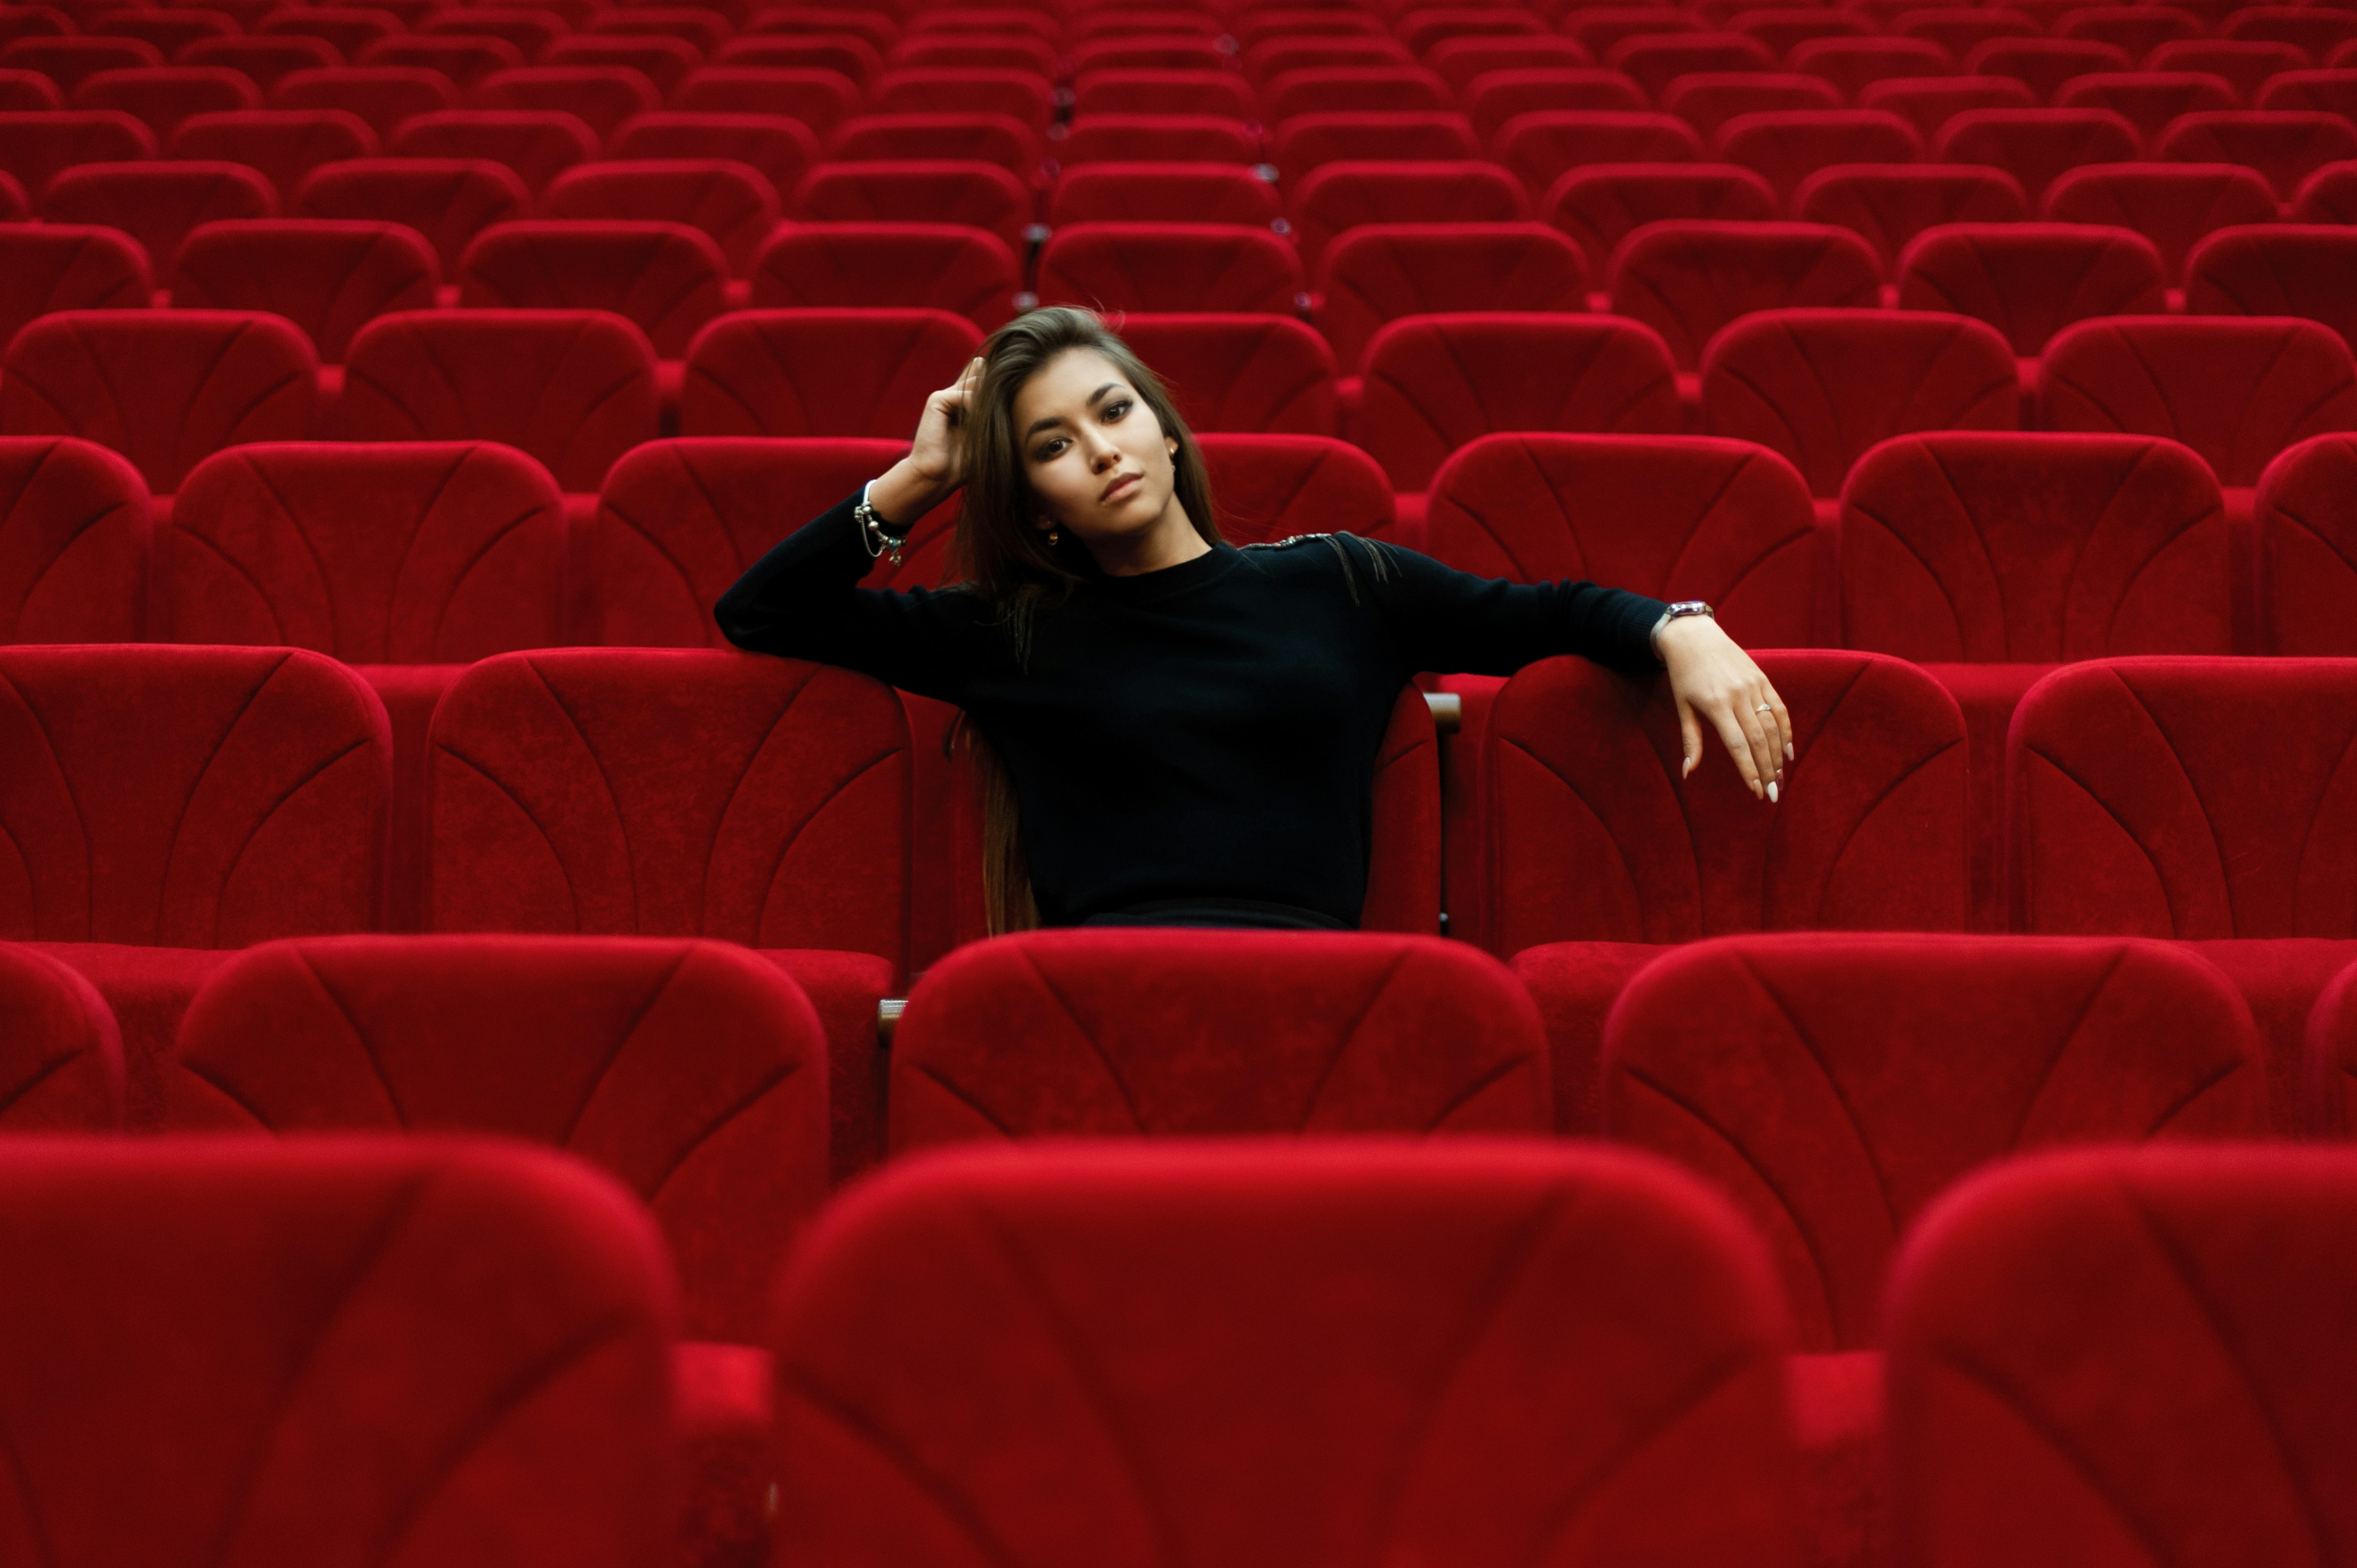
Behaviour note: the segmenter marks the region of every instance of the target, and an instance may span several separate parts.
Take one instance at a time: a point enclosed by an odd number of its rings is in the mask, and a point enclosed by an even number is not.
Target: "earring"
[[[1060,530],[1052,528],[1047,532],[1047,542],[1050,548],[1057,546],[1060,542]]]

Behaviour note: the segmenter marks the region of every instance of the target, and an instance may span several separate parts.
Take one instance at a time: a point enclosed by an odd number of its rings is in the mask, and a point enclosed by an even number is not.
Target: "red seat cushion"
[[[2347,342],[2357,344],[2357,295],[2350,286],[2357,278],[2357,231],[2335,224],[2253,224],[2219,230],[2200,242],[2188,263],[2186,306],[2191,314],[2303,317],[2331,328]]]
[[[0,338],[13,339],[17,330],[37,317],[55,311],[102,308],[145,309],[154,295],[145,248],[127,234],[112,227],[48,223],[14,222],[0,227]]]
[[[179,245],[196,227],[213,220],[262,219],[275,216],[276,191],[261,174],[240,165],[196,161],[174,163],[84,164],[58,172],[40,204],[44,219],[61,223],[113,227],[135,238],[145,251],[159,287],[171,287]]]
[[[302,217],[402,223],[420,233],[432,245],[445,274],[454,274],[467,245],[483,228],[521,216],[531,199],[522,180],[503,165],[486,159],[435,159],[407,157],[356,159],[325,165],[302,178],[290,210]]]
[[[680,359],[697,330],[722,310],[729,264],[716,243],[704,231],[681,222],[614,220],[590,220],[555,219],[522,220],[495,225],[476,235],[462,257],[457,275],[461,304],[468,307],[608,311],[630,320],[643,331],[661,358]]]
[[[1892,274],[1910,241],[1925,230],[1945,223],[2011,223],[2029,217],[2029,204],[2018,182],[2003,171],[1974,165],[1862,164],[1823,168],[1803,179],[1792,197],[1793,212],[1800,220],[1846,227],[1868,242]]]
[[[782,226],[758,253],[751,276],[750,304],[757,307],[898,309],[920,307],[962,315],[986,331],[1012,316],[1022,273],[1011,251],[992,233],[948,222],[844,222]]]
[[[2321,435],[2291,446],[2267,466],[2257,488],[2255,513],[2263,647],[2266,651],[2294,655],[2357,657],[2357,625],[2344,611],[2357,583],[2357,441],[2343,435]]]
[[[2130,230],[2151,241],[2160,254],[2166,276],[2173,283],[2184,279],[2188,256],[2205,235],[2228,225],[2273,222],[2277,215],[2276,199],[2264,179],[2254,171],[2232,164],[2105,164],[2068,171],[2048,188],[2044,216],[2060,222],[2108,225]]]
[[[1405,317],[1458,311],[1577,312],[1585,308],[1587,276],[1582,255],[1572,242],[1549,224],[1524,222],[1365,223],[1340,235],[1324,252],[1318,278],[1316,324],[1343,367],[1358,369],[1370,338],[1385,324]]]
[[[1028,244],[1027,234],[1034,217],[1032,193],[1014,174],[994,164],[964,159],[822,164],[811,169],[791,192],[795,218],[820,223],[949,222],[988,231],[1014,252]]]
[[[2075,322],[2095,317],[2159,313],[2167,303],[2163,261],[2152,242],[2131,231],[2093,225],[2011,222],[1946,224],[1924,231],[1910,243],[1899,263],[1899,303],[1907,309],[1941,311],[1975,317],[1998,328],[2017,356],[2039,355],[2056,333]]]
[[[1614,310],[1660,331],[1681,369],[1695,369],[1718,329],[1751,312],[1801,306],[1873,306],[1879,303],[1880,266],[1866,243],[1847,230],[1808,224],[1695,220],[1658,222],[1631,235],[1614,255],[1608,283]]]
[[[968,318],[939,309],[811,309],[736,311],[713,321],[689,346],[681,398],[681,431],[697,436],[828,436],[908,439],[932,392],[952,385],[981,345],[981,335]]]
[[[1365,453],[1339,440],[1314,435],[1199,433],[1198,444],[1211,478],[1222,532],[1232,543],[1272,542],[1303,533],[1351,532],[1365,536],[1385,536],[1395,521],[1393,493],[1380,466]]]
[[[1043,304],[1077,304],[1111,311],[1291,314],[1304,285],[1298,260],[1289,245],[1264,227],[1202,223],[1085,222],[1057,230],[1039,255],[1037,293]]]
[[[75,971],[27,947],[0,943],[0,1004],[9,1019],[9,1029],[0,1033],[0,1129],[16,1138],[29,1133],[99,1133],[118,1131],[123,1123],[124,1069],[122,1039],[113,1014],[96,990]]]
[[[341,363],[359,328],[385,312],[432,308],[440,274],[436,258],[422,236],[403,224],[359,220],[225,220],[201,224],[182,242],[172,294],[177,306],[271,312],[295,322],[328,364]]]
[[[1212,313],[1168,315],[1128,314],[1121,327],[1122,337],[1162,381],[1192,430],[1198,433],[1332,435],[1337,427],[1334,356],[1323,338],[1299,319],[1270,314],[1235,315]]]
[[[617,220],[681,223],[696,229],[719,247],[731,272],[744,273],[779,220],[779,196],[760,171],[736,159],[633,159],[578,165],[561,173],[544,194],[538,211],[546,219],[575,220]]]
[[[1294,184],[1286,204],[1290,230],[1306,268],[1314,274],[1329,245],[1350,230],[1362,224],[1514,222],[1529,217],[1529,202],[1518,179],[1497,165],[1475,162],[1341,162],[1324,164]]]

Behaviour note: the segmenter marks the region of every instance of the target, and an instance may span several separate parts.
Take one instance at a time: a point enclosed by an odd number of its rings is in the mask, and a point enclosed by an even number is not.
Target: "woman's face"
[[[1174,502],[1176,439],[1166,435],[1154,413],[1111,360],[1093,349],[1073,349],[1049,360],[1017,391],[1012,409],[1020,460],[1039,512],[1035,526],[1061,528],[1086,542],[1111,542],[1147,532],[1164,521]]]

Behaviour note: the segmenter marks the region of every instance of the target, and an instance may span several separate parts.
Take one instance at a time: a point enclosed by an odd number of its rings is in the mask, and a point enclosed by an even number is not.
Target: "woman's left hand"
[[[1690,776],[1702,758],[1704,723],[1717,733],[1756,798],[1777,800],[1786,764],[1794,759],[1792,725],[1784,703],[1753,660],[1707,616],[1689,616],[1672,620],[1661,628],[1655,645],[1665,662],[1684,745],[1681,779]]]

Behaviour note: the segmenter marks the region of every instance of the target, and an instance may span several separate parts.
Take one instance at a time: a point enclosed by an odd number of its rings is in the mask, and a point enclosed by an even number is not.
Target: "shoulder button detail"
[[[1256,549],[1281,549],[1307,542],[1333,538],[1332,533],[1319,532],[1297,534],[1274,541],[1251,542],[1240,547],[1246,550]]]

